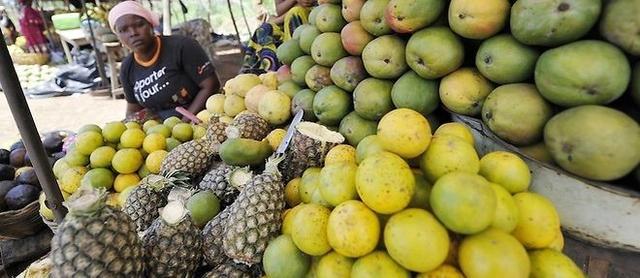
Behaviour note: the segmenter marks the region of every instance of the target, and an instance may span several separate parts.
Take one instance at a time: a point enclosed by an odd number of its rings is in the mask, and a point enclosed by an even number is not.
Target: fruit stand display
[[[638,257],[637,219],[613,217],[599,224],[594,219],[611,216],[615,209],[596,209],[616,200],[621,215],[635,212],[625,205],[637,203],[640,154],[640,128],[638,121],[640,67],[631,68],[639,53],[636,34],[623,24],[637,21],[638,0],[602,2],[591,0],[565,2],[521,0],[514,1],[415,0],[321,1],[304,24],[275,52],[284,65],[276,72],[239,75],[225,83],[223,92],[209,97],[205,109],[196,115],[202,123],[188,124],[175,117],[160,121],[110,123],[103,127],[88,125],[66,140],[65,156],[52,165],[70,212],[59,226],[48,223],[55,232],[49,257],[34,266],[57,277],[98,276],[295,277],[583,277],[606,277],[608,272],[636,277],[640,272],[633,264],[598,269],[563,254],[565,243],[561,225],[571,234],[610,247],[627,249],[626,262]],[[596,214],[587,221],[579,211],[588,202],[593,204],[586,212]],[[49,222],[54,217],[42,201],[41,216]],[[620,199],[589,191],[591,187],[616,194]],[[291,121],[302,110],[302,122]],[[613,265],[616,254],[607,257]]]

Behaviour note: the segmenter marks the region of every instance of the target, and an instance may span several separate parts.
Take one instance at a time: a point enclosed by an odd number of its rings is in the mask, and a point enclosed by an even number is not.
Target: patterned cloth
[[[284,26],[279,26],[272,23],[266,22],[257,28],[248,44],[245,47],[245,55],[242,72],[249,72],[258,73],[277,70],[282,65],[278,60],[276,54],[276,50],[279,45],[285,41],[291,39],[293,33],[296,28],[307,22],[310,9],[299,6],[295,6],[285,14]]]

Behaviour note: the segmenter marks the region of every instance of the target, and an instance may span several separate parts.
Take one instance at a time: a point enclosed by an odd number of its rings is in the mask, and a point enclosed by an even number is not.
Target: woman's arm
[[[195,115],[196,114],[205,108],[206,101],[212,94],[220,89],[220,85],[219,80],[215,71],[213,75],[203,80],[199,85],[200,89],[192,102],[187,109]],[[188,121],[187,117],[183,117],[183,121]]]
[[[269,19],[269,22],[278,25],[282,25],[284,22],[285,15],[281,15],[281,16],[274,17]]]

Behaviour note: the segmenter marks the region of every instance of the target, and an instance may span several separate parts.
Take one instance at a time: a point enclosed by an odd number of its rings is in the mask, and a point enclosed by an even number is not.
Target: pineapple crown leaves
[[[274,153],[274,154],[267,159],[263,173],[267,173],[275,175],[281,178],[281,174],[278,168],[279,164],[286,158],[282,155],[278,155]]]
[[[178,170],[173,170],[166,172],[161,175],[148,175],[145,179],[151,176],[155,176],[151,182],[157,184],[155,185],[160,187],[155,189],[162,189],[169,185],[179,186],[184,187],[190,187],[191,180],[189,176],[186,172]]]
[[[167,205],[159,210],[160,217],[167,225],[174,226],[181,223],[188,215],[188,211],[185,206],[183,202],[178,200],[174,200],[167,203]]]
[[[107,193],[106,189],[102,188],[95,188],[91,186],[85,186],[80,187],[69,199],[63,203],[68,209],[70,214],[77,216],[91,216],[95,215],[101,211],[106,205],[106,201]]]

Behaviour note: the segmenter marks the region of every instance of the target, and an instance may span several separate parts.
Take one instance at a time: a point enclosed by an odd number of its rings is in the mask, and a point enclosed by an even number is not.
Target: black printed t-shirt
[[[160,52],[155,61],[151,61],[147,66],[139,64],[132,54],[123,61],[120,75],[123,85],[125,98],[130,103],[136,103],[158,114],[163,118],[177,114],[174,109],[179,106],[188,106],[199,92],[199,83],[215,74],[215,70],[205,52],[195,40],[182,36],[160,36]]]

